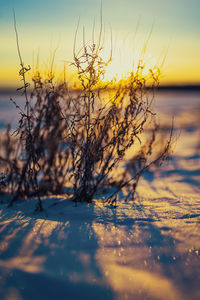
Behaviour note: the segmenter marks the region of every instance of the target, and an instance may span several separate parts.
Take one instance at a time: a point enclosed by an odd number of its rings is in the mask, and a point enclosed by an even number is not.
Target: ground
[[[121,300],[125,299],[196,300],[200,299],[200,199],[199,195],[200,187],[200,152],[199,93],[193,94],[180,94],[160,93],[156,109],[165,116],[170,114],[175,116],[175,127],[178,139],[174,148],[173,156],[162,166],[161,171],[146,171],[140,182],[134,202],[120,202],[116,208],[112,208],[101,201],[96,201],[90,204],[81,203],[76,207],[65,195],[43,198],[44,212],[34,212],[35,200],[20,201],[8,210],[6,200],[2,196],[0,207],[0,300],[15,300],[92,299],[114,299]]]

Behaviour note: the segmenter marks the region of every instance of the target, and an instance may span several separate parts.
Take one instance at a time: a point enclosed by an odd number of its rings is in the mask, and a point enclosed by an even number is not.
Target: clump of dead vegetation
[[[102,25],[97,41],[90,44],[84,42],[82,47],[78,52],[74,42],[74,59],[73,64],[76,69],[80,88],[76,90],[69,88],[70,84],[64,80],[60,84],[55,84],[53,68],[53,62],[46,78],[42,78],[38,68],[32,76],[33,84],[31,95],[28,91],[29,85],[26,80],[26,73],[30,70],[30,66],[26,67],[21,57],[15,21],[17,45],[21,68],[19,73],[23,83],[21,90],[25,98],[25,107],[21,108],[11,99],[20,115],[18,128],[12,133],[9,126],[7,130],[1,137],[0,164],[0,192],[12,195],[9,206],[20,198],[38,197],[38,209],[42,209],[41,195],[67,193],[73,201],[85,201],[90,202],[100,195],[111,204],[115,204],[119,196],[129,199],[134,198],[137,185],[142,173],[154,164],[159,164],[168,154],[171,146],[172,128],[169,134],[168,140],[163,142],[156,120],[156,116],[152,110],[154,91],[158,85],[159,69],[149,70],[149,75],[143,76],[144,62],[140,61],[135,72],[129,73],[126,78],[116,83],[103,81],[107,65],[112,61],[112,46],[109,59],[105,62],[101,56],[103,46]]]

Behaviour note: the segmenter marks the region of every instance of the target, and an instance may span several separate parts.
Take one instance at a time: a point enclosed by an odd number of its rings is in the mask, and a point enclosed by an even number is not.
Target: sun
[[[147,50],[144,54],[143,48],[145,47],[140,45],[134,46],[131,42],[122,40],[117,42],[112,50],[112,59],[106,68],[104,79],[106,81],[110,81],[114,79],[117,81],[127,76],[131,72],[136,72],[138,65],[141,61],[144,67],[143,72],[143,76],[148,75],[149,69],[153,69],[156,64],[156,58]],[[103,58],[106,60],[109,56],[111,51],[109,47],[105,47],[103,51]]]

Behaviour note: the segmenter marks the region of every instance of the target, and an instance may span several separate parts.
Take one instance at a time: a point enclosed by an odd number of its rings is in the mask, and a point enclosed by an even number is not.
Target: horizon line
[[[157,88],[157,90],[174,90],[194,91],[200,91],[200,83],[196,83],[198,84],[160,84]],[[17,91],[17,87],[13,86],[3,87],[0,86],[0,94],[18,93],[21,94],[19,93],[21,92]],[[147,88],[151,89],[152,88],[147,86]]]

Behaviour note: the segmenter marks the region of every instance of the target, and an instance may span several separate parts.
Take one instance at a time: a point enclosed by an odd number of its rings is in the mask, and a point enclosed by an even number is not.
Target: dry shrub
[[[56,194],[66,192],[66,186],[73,202],[82,201],[91,202],[99,193],[103,198],[103,191],[107,191],[105,200],[114,205],[120,195],[128,199],[134,198],[136,187],[143,171],[164,159],[168,154],[171,144],[172,132],[171,128],[168,141],[158,147],[159,128],[155,121],[156,116],[152,111],[152,104],[154,96],[154,91],[158,84],[159,69],[149,70],[148,76],[143,76],[144,65],[142,59],[138,65],[137,70],[128,74],[126,78],[118,82],[104,82],[105,69],[112,59],[112,49],[108,60],[104,61],[101,55],[103,47],[102,42],[102,29],[100,29],[97,43],[85,44],[83,39],[83,46],[77,53],[75,45],[73,65],[76,67],[80,89],[72,90],[67,82],[55,85],[53,69],[53,62],[47,78],[43,79],[38,69],[33,75],[33,90],[29,97],[27,90],[26,73],[31,67],[25,67],[21,57],[18,41],[18,36],[16,31],[18,50],[21,65],[20,74],[23,82],[22,91],[26,101],[24,110],[12,100],[21,115],[17,130],[11,135],[9,127],[5,135],[0,156],[0,165],[2,174],[0,178],[0,184],[1,192],[12,194],[11,205],[20,197],[38,197],[38,208],[42,210],[41,196],[51,193]]]

